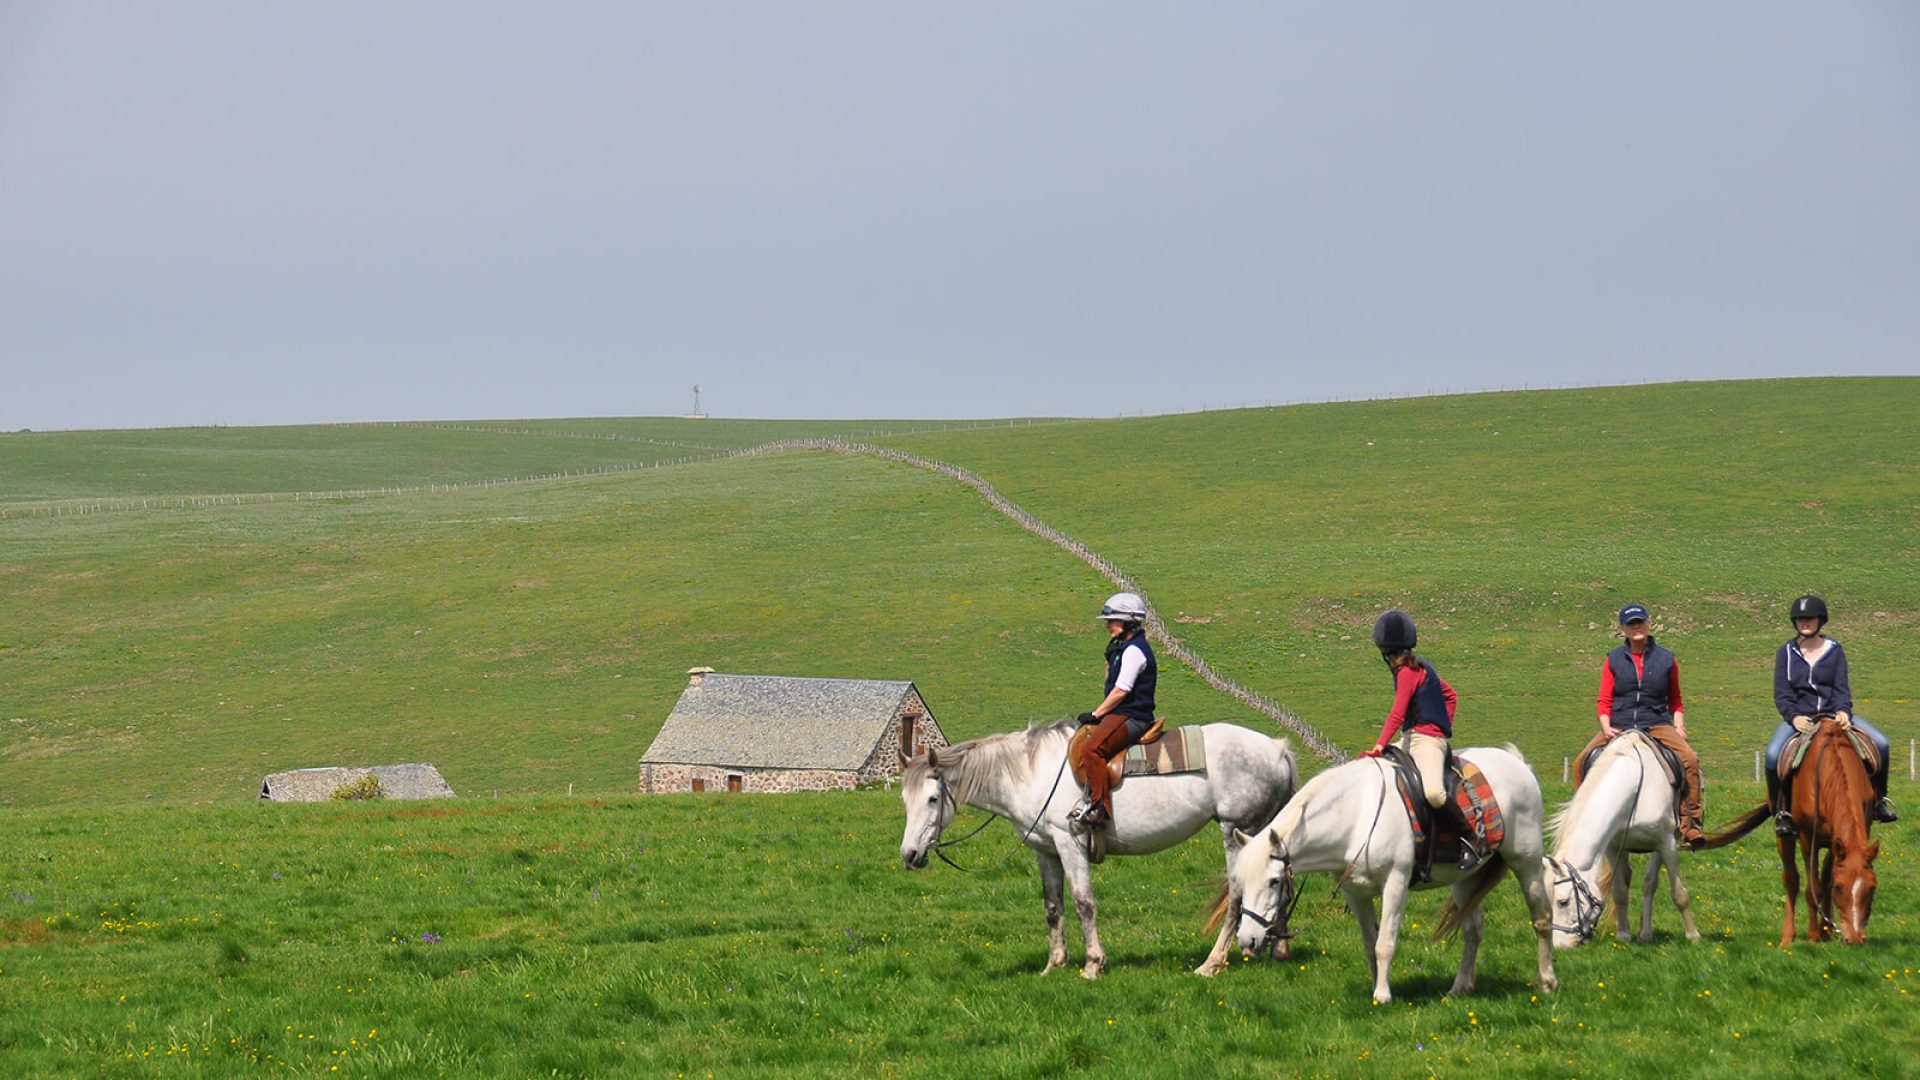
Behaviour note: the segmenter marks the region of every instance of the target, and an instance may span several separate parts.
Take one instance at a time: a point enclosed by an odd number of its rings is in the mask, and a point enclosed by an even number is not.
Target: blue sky
[[[0,429],[683,413],[696,383],[714,415],[848,417],[1107,415],[1449,390],[1784,375],[1920,372],[1920,6],[1907,3],[1328,4],[452,3],[0,2]]]

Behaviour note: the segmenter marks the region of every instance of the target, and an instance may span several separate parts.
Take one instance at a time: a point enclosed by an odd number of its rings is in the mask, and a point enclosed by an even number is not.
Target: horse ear
[[[926,753],[926,757],[927,763],[930,768],[938,768],[937,748],[929,747]]]
[[[1869,843],[1864,852],[1866,860],[1870,862],[1876,858],[1880,850],[1881,845],[1880,841],[1876,840]]]
[[[1280,847],[1281,841],[1275,829],[1269,828],[1268,833],[1268,840],[1271,845],[1276,848]]]
[[[1237,844],[1243,846],[1252,842],[1254,838],[1236,827],[1232,831],[1232,835]]]

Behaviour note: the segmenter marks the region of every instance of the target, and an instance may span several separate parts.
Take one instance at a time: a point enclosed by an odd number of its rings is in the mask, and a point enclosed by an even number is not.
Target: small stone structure
[[[433,765],[416,763],[367,767],[318,767],[269,774],[265,777],[260,793],[260,799],[283,802],[307,802],[328,801],[335,790],[370,775],[378,778],[386,799],[416,799],[453,797],[455,793]]]
[[[849,789],[897,776],[901,757],[949,743],[912,682],[715,674],[709,667],[689,670],[690,682],[639,764],[639,790],[643,793],[703,791],[766,792]]]

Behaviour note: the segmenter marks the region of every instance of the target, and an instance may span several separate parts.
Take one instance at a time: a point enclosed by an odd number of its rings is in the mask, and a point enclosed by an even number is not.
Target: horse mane
[[[1815,732],[1808,754],[1817,764],[1815,781],[1821,794],[1815,812],[1828,823],[1829,833],[1836,847],[1843,848],[1856,834],[1863,838],[1867,835],[1866,806],[1872,795],[1872,782],[1850,739],[1836,724],[1822,724]],[[1796,777],[1796,794],[1802,782]]]
[[[1031,777],[1040,754],[1056,741],[1064,742],[1074,723],[1069,719],[1051,723],[1034,721],[1023,731],[993,734],[935,749],[934,754],[940,771],[959,802],[966,803],[993,778],[1006,775],[1019,782]],[[926,756],[912,759],[907,767],[906,780],[918,781],[930,767]]]
[[[1545,823],[1545,833],[1553,838],[1556,850],[1566,823],[1577,818],[1585,809],[1599,785],[1596,781],[1619,761],[1624,760],[1627,754],[1614,752],[1622,743],[1617,739],[1609,743],[1596,757],[1592,770],[1586,774],[1571,800],[1549,816]]]

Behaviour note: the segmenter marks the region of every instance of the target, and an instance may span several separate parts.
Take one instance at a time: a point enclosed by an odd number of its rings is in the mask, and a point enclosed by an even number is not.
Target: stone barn
[[[900,773],[899,757],[948,743],[913,682],[717,674],[706,668],[691,669],[689,684],[639,763],[639,790],[644,793],[701,791],[764,792],[846,789],[887,779]]]
[[[329,801],[335,790],[371,775],[378,778],[386,799],[414,799],[452,797],[456,794],[433,765],[415,763],[368,767],[318,767],[268,774],[259,793],[262,800],[289,802]]]

